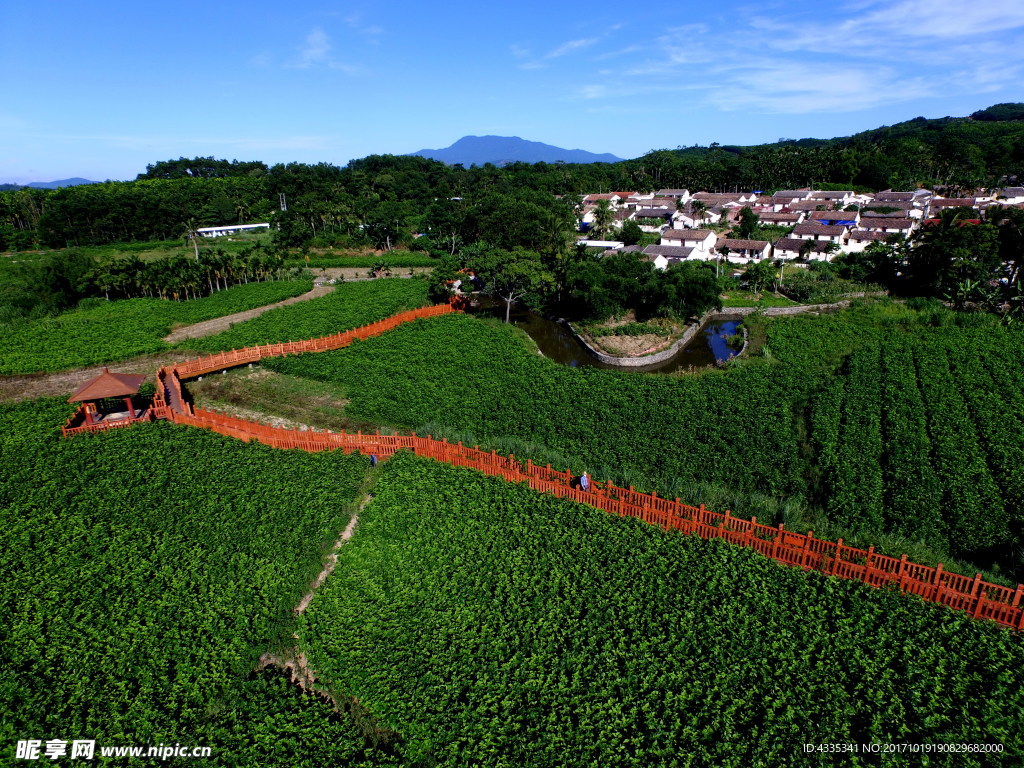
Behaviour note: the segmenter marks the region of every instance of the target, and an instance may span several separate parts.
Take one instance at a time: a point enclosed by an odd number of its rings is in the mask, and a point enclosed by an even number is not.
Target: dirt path
[[[100,365],[58,372],[7,376],[0,376],[0,403],[18,401],[40,397],[68,395],[85,382],[101,373],[103,366]],[[110,364],[118,373],[145,373],[148,379],[156,369],[194,358],[196,353],[182,350],[171,351],[142,356]]]
[[[311,585],[309,589],[294,609],[295,615],[301,615],[308,607],[316,592],[336,567],[338,559],[338,551],[352,536],[358,523],[358,515],[372,499],[372,495],[365,495],[358,508],[353,514],[347,526],[338,539],[327,558],[323,568]]]
[[[331,694],[316,687],[316,674],[310,666],[306,655],[298,646],[298,635],[293,635],[296,645],[278,655],[268,652],[264,653],[259,660],[256,670],[262,670],[269,667],[275,667],[286,672],[291,680],[303,690],[321,696],[337,709],[338,703]],[[301,615],[308,607],[316,593],[336,567],[338,560],[338,551],[353,535],[358,523],[359,514],[373,498],[371,494],[365,494],[346,527],[339,537],[326,559],[323,569],[314,580],[293,611],[296,616]]]
[[[216,334],[227,330],[234,324],[252,319],[269,310],[299,302],[318,298],[328,294],[334,290],[334,286],[324,285],[317,285],[309,292],[268,305],[179,328],[173,331],[162,340],[168,343],[177,343],[186,339],[203,337]]]

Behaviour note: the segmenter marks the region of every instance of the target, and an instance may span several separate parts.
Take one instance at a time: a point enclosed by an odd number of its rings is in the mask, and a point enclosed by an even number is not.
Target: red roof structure
[[[72,395],[67,402],[77,402],[97,400],[106,398],[131,396],[136,393],[143,381],[148,377],[144,374],[129,374],[111,373],[105,366],[102,373],[81,386]]]

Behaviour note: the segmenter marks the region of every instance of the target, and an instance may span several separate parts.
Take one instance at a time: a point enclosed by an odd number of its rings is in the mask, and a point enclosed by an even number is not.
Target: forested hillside
[[[517,163],[466,168],[415,157],[372,156],[350,162],[347,166],[287,164],[269,167],[259,162],[230,162],[207,157],[154,163],[134,182],[111,182],[51,190],[23,189],[0,192],[0,250],[170,238],[181,234],[182,224],[193,218],[200,226],[274,219],[283,242],[297,245],[317,239],[386,247],[418,231],[440,241],[454,230],[464,243],[486,234],[495,241],[509,234],[536,230],[552,207],[551,195],[576,195],[584,192],[671,187],[712,190],[731,188],[768,190],[809,185],[880,189],[922,186],[956,189],[995,185],[1024,177],[1024,126],[1013,104],[993,107],[966,118],[917,119],[843,138],[790,140],[748,147],[714,145],[652,151],[639,158],[616,163],[580,164]],[[510,246],[535,247],[521,239]],[[283,194],[288,211],[280,211]]]

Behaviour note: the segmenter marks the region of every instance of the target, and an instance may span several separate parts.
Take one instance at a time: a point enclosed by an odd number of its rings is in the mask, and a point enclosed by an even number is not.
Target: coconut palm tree
[[[190,241],[194,248],[196,261],[199,261],[199,254],[198,239],[200,235],[198,231],[197,223],[194,218],[190,218],[182,224],[183,232],[183,236],[186,241]]]
[[[605,199],[597,200],[594,212],[594,225],[603,240],[606,235],[608,230],[614,217],[610,201]]]
[[[699,224],[703,224],[707,213],[707,206],[703,201],[697,200],[692,200],[690,203],[690,209],[693,217]]]

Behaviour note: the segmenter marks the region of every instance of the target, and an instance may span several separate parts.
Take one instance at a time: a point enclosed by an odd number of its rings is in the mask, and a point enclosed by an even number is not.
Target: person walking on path
[[[370,462],[371,468],[376,468],[378,461],[377,455],[375,454],[371,454],[370,457]]]
[[[580,489],[588,493],[589,489],[590,483],[588,475],[585,470],[579,481]]]

